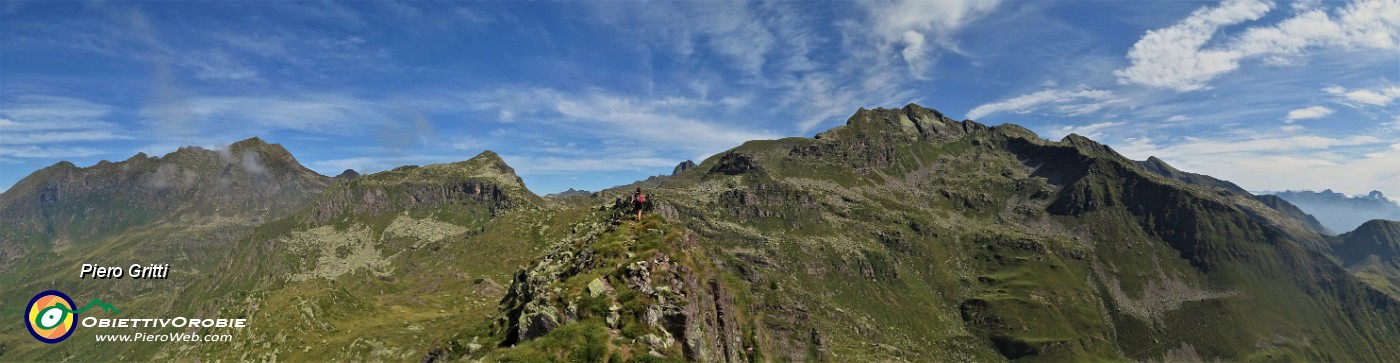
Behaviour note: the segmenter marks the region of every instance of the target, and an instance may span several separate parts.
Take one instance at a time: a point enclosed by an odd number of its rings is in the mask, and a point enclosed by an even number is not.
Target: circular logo
[[[72,312],[75,308],[72,299],[63,293],[55,290],[50,290],[39,293],[32,298],[25,311],[26,326],[33,337],[42,342],[52,344],[60,342],[71,336],[75,328],[74,324],[77,319],[77,314]]]

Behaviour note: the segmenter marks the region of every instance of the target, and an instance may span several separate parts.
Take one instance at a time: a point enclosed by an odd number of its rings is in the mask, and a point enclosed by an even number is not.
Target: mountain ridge
[[[1400,220],[1400,204],[1386,197],[1380,191],[1373,191],[1367,195],[1361,196],[1351,196],[1334,192],[1330,188],[1321,192],[1303,191],[1287,191],[1270,193],[1297,206],[1302,210],[1316,216],[1320,222],[1332,231],[1343,232],[1352,230],[1372,219]]]
[[[1130,161],[1108,146],[1076,134],[1051,142],[1018,125],[955,121],[934,110],[911,104],[895,109],[859,109],[843,125],[807,138],[748,141],[668,176],[648,180],[654,209],[638,222],[614,199],[631,192],[616,187],[585,196],[544,200],[530,191],[510,166],[491,150],[460,162],[398,168],[332,182],[300,207],[228,242],[211,269],[168,298],[164,311],[212,316],[251,316],[260,323],[236,336],[237,351],[207,344],[185,352],[142,346],[114,352],[76,340],[70,348],[103,357],[180,356],[204,359],[477,360],[592,360],[652,358],[725,361],[808,360],[920,361],[925,360],[1378,360],[1400,353],[1400,302],[1380,284],[1386,270],[1344,269],[1339,256],[1363,234],[1323,237],[1286,201],[1259,198],[1203,175],[1183,173],[1160,160]],[[0,329],[0,344],[10,343],[17,359],[59,358],[52,353],[19,346],[13,330]],[[0,268],[0,280],[14,273]]]

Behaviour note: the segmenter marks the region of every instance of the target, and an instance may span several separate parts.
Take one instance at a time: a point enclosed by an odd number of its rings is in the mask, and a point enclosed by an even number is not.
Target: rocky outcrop
[[[689,169],[693,168],[697,166],[697,164],[691,160],[686,160],[676,166],[670,176],[675,176]]]
[[[501,346],[511,346],[547,335],[560,326],[588,321],[602,322],[612,334],[636,345],[627,349],[611,348],[614,355],[626,351],[655,356],[679,356],[694,361],[717,362],[743,362],[752,360],[744,343],[737,304],[727,285],[714,275],[713,268],[688,255],[698,247],[698,237],[688,232],[672,230],[652,218],[640,224],[595,223],[575,241],[562,243],[529,268],[518,271],[501,303],[502,315],[492,326],[502,336]],[[671,236],[657,243],[649,240],[650,233]],[[586,282],[579,281],[578,276],[596,276]]]
[[[756,171],[760,169],[755,159],[752,155],[741,153],[732,152],[723,156],[715,166],[711,168],[711,172],[722,173],[728,175],[736,175]]]

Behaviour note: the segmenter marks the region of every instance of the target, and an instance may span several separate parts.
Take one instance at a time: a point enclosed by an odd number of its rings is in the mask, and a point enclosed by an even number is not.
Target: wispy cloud
[[[1076,134],[1093,139],[1097,139],[1103,136],[1105,131],[1125,125],[1125,122],[1100,122],[1086,125],[1075,125],[1058,127],[1053,129],[1051,134],[1043,135],[1042,136],[1053,138],[1058,138],[1072,134]]]
[[[113,111],[111,106],[75,98],[43,95],[23,95],[11,102],[6,102],[0,110],[0,115],[8,119],[0,121],[6,131],[20,131],[53,130],[104,127],[114,126],[112,124],[99,120]]]
[[[1315,119],[1324,118],[1332,115],[1335,111],[1329,108],[1322,106],[1313,106],[1311,107],[1297,109],[1289,111],[1285,118],[1285,122],[1290,123],[1299,120]]]
[[[895,51],[904,62],[910,74],[918,78],[928,78],[937,56],[936,50],[959,52],[953,41],[953,35],[971,22],[989,13],[998,6],[1000,0],[945,0],[923,1],[909,1],[879,2],[866,3],[872,19],[873,35],[878,37],[880,48]]]
[[[1361,104],[1375,106],[1387,106],[1394,100],[1400,97],[1400,86],[1388,86],[1377,89],[1362,89],[1348,90],[1343,87],[1333,85],[1323,89],[1326,93],[1341,97],[1343,102],[1355,106],[1360,106]]]
[[[291,96],[206,96],[183,98],[150,105],[141,109],[141,115],[151,120],[150,124],[169,136],[182,136],[194,134],[224,125],[237,124],[243,132],[258,134],[276,130],[295,130],[331,134],[344,134],[352,132],[359,126],[383,122],[389,118],[385,113],[386,108],[376,100],[370,100],[339,94],[320,93]]]
[[[723,101],[676,97],[646,98],[627,97],[598,90],[579,92],[567,92],[550,88],[518,87],[467,95],[478,109],[493,111],[498,114],[510,114],[515,122],[528,122],[547,127],[551,125],[583,126],[577,128],[603,138],[632,142],[652,148],[665,148],[690,152],[717,152],[748,140],[776,138],[778,134],[741,124],[697,117],[718,108],[727,107]]]
[[[88,156],[102,154],[102,151],[90,148],[61,147],[56,145],[114,140],[134,139],[132,132],[122,133],[115,124],[103,120],[112,110],[111,106],[74,98],[42,95],[25,95],[0,105],[0,146],[8,146],[0,151],[0,156],[37,158]],[[27,145],[19,148],[12,145]]]
[[[0,156],[5,156],[23,158],[58,158],[83,157],[107,154],[106,151],[85,147],[55,147],[28,145],[22,146],[6,146],[0,145]]]
[[[57,132],[8,133],[4,133],[4,139],[0,144],[20,145],[29,144],[45,144],[71,142],[85,142],[111,140],[135,139],[129,135],[120,135],[110,131],[59,131]]]
[[[1048,89],[1027,94],[1000,101],[979,105],[968,112],[967,118],[977,119],[1000,112],[1027,113],[1048,108],[1054,113],[1067,116],[1075,116],[1087,114],[1101,110],[1105,105],[1119,101],[1111,91],[1094,89],[1082,86],[1075,90],[1064,90]]]

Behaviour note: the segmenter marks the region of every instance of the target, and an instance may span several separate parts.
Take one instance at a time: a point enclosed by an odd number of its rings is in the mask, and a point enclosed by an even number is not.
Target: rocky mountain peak
[[[1072,133],[1062,138],[1061,142],[1073,146],[1090,155],[1097,156],[1114,156],[1119,155],[1109,147],[1087,137],[1074,133]],[[1165,163],[1158,160],[1158,163],[1165,165]]]
[[[896,143],[908,143],[922,140],[947,141],[961,137],[975,131],[989,129],[985,125],[970,121],[954,121],[938,111],[911,103],[900,109],[887,109],[881,108],[871,109],[861,108],[847,120],[846,124],[816,135],[815,139],[834,140],[859,140],[863,143],[874,142],[881,145],[890,145]]]
[[[513,168],[508,165],[498,154],[490,150],[486,150],[464,162],[468,166],[481,171],[495,173],[510,177],[519,180]]]
[[[346,180],[358,178],[361,174],[352,169],[345,169],[343,172],[332,178],[335,180]]]
[[[64,160],[65,161],[60,161],[45,169],[56,169],[60,170],[73,169],[80,169],[76,165],[68,161]]]
[[[697,164],[691,160],[686,160],[676,166],[670,176],[675,176],[679,174],[684,171],[697,166]]]
[[[79,167],[64,161],[29,175],[0,196],[0,222],[12,227],[8,236],[35,241],[30,247],[40,250],[53,243],[97,241],[128,227],[173,220],[248,225],[280,217],[298,209],[326,187],[328,179],[304,167],[279,146],[254,138],[215,151],[193,146],[184,147],[158,158],[139,153],[119,162],[102,161],[88,167]],[[92,205],[119,205],[123,209],[94,211]]]

